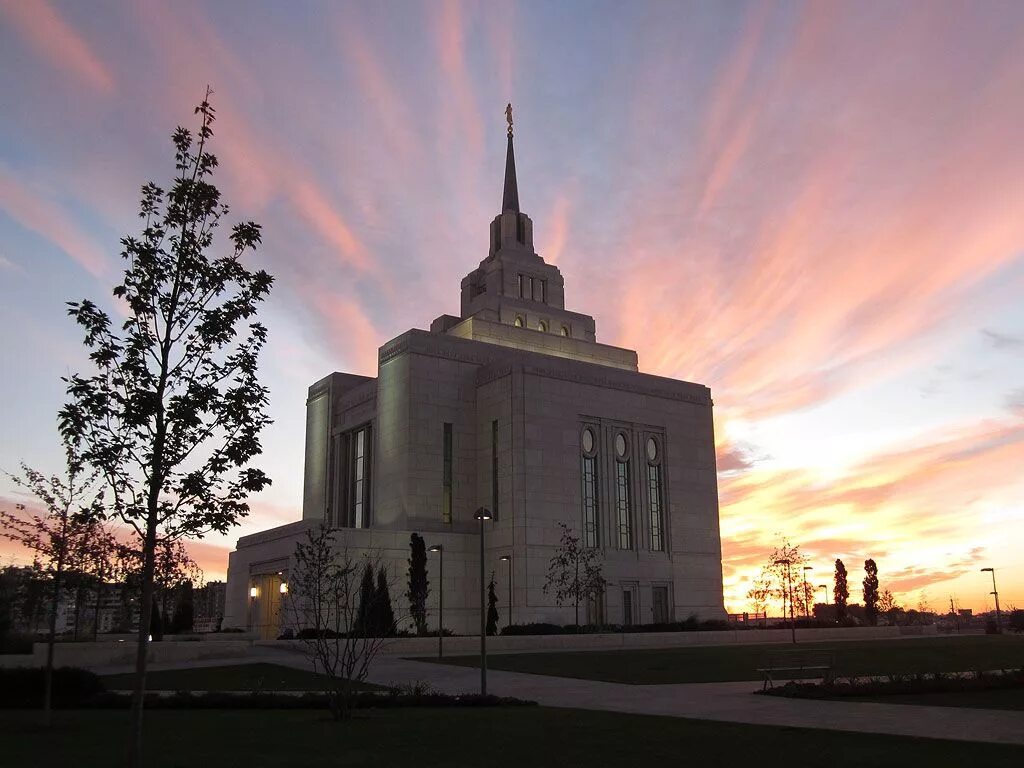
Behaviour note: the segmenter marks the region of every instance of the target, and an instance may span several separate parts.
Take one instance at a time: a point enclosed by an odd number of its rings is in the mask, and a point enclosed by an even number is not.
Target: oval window
[[[616,455],[621,458],[625,456],[627,445],[625,436],[621,433],[616,435],[615,444]]]
[[[648,460],[653,463],[658,459],[658,448],[657,443],[653,437],[647,439],[646,450]]]
[[[588,454],[592,453],[594,449],[594,436],[592,431],[588,428],[583,431],[582,438],[582,447],[584,452]]]

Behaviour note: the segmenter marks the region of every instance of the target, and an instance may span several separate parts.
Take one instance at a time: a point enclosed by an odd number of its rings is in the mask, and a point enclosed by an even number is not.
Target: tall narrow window
[[[360,429],[355,434],[353,441],[352,468],[353,509],[352,524],[355,528],[366,528],[365,503],[366,479],[366,447],[367,429]]]
[[[495,521],[498,517],[499,505],[498,461],[498,420],[492,420],[491,440],[492,464],[492,514]]]
[[[523,274],[519,274],[518,278],[519,298],[525,298],[525,277]]]
[[[534,278],[532,282],[532,299],[539,302],[546,303],[546,281],[539,278]]]
[[[453,436],[451,423],[444,423],[443,428],[443,475],[442,512],[442,522],[450,524],[452,520],[453,494],[452,468],[453,458]]]
[[[366,425],[348,433],[343,438],[344,462],[344,488],[339,490],[339,496],[344,508],[336,515],[337,525],[358,528],[365,528],[370,526],[370,478],[372,441],[370,425]]]
[[[669,619],[668,602],[668,588],[664,586],[654,586],[652,589],[652,606],[653,620],[655,624],[661,624],[668,623]]]
[[[615,438],[616,505],[618,536],[618,549],[628,550],[633,548],[632,529],[632,512],[631,508],[628,447],[626,436],[622,433],[618,433]]]
[[[623,600],[623,626],[633,626],[633,594],[631,589],[624,589],[622,594]]]
[[[598,480],[597,476],[596,445],[593,430],[588,427],[583,430],[581,437],[582,466],[581,470],[582,478],[582,502],[584,541],[584,545],[589,548],[599,547],[598,503]]]
[[[655,438],[649,437],[646,444],[647,464],[648,497],[650,521],[650,547],[652,551],[663,551],[665,547],[664,542],[664,509],[662,485],[661,459],[658,443]]]

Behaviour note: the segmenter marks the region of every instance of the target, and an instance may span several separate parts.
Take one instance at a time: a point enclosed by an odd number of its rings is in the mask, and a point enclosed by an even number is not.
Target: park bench
[[[769,653],[766,659],[757,670],[762,676],[764,682],[763,689],[773,685],[775,676],[791,679],[807,677],[820,677],[824,683],[832,682],[834,666],[834,654],[829,650],[789,650]]]

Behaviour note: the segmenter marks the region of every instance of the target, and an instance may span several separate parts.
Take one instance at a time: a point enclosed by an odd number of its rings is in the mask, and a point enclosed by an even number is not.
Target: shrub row
[[[0,668],[0,708],[42,708],[44,696],[44,668]],[[83,706],[105,691],[105,687],[98,676],[86,670],[70,667],[54,668],[52,694],[54,707],[74,707]]]
[[[1024,688],[1024,668],[997,672],[910,674],[890,674],[884,679],[851,677],[825,683],[789,681],[784,685],[757,692],[770,695],[794,698],[826,699],[888,695],[934,693]]]
[[[658,623],[625,626],[609,624],[603,625],[560,625],[548,623],[533,623],[512,625],[503,628],[500,634],[509,636],[532,635],[592,634],[601,633],[637,633],[703,631],[720,631],[733,629],[729,622],[722,620],[712,620],[698,621],[694,615],[680,622]]]

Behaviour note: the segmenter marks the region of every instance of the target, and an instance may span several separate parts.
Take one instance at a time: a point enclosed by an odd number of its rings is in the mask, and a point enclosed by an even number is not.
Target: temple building
[[[543,589],[563,522],[573,528],[584,546],[600,549],[607,589],[584,609],[588,623],[640,624],[724,617],[718,504],[711,394],[707,386],[639,372],[637,352],[597,342],[594,317],[566,309],[563,274],[535,251],[533,222],[520,208],[510,111],[502,208],[490,224],[487,256],[461,282],[461,313],[437,317],[427,330],[412,329],[380,346],[377,377],[335,372],[310,386],[306,406],[305,469],[302,520],[241,538],[230,557],[224,626],[258,629],[265,638],[277,636],[292,552],[309,527],[324,522],[337,527],[348,551],[372,551],[382,556],[399,587],[391,592],[397,616],[409,613],[404,595],[411,533],[443,548],[444,580],[439,584],[436,553],[428,557],[430,627],[436,627],[438,590],[444,589],[444,626],[458,633],[479,632],[480,534],[485,533],[484,572],[498,581],[500,623],[573,622],[573,605],[560,606]],[[484,507],[492,517],[481,524],[474,514]]]

